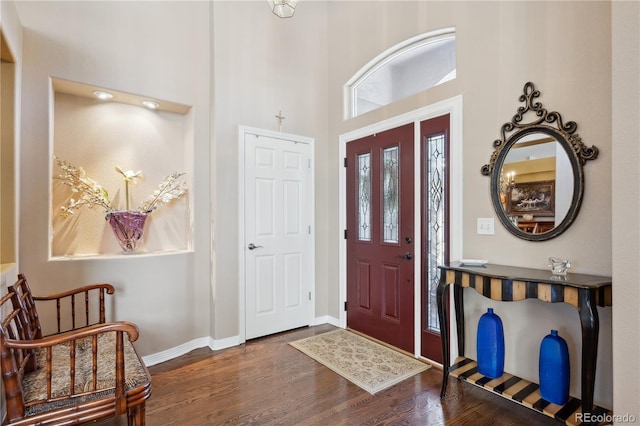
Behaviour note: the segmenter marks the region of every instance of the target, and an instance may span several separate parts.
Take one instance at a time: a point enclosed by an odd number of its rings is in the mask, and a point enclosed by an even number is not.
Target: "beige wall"
[[[141,328],[138,346],[143,355],[153,354],[210,334],[211,293],[210,288],[210,189],[209,185],[210,127],[210,4],[206,2],[28,2],[16,2],[24,30],[24,80],[22,102],[24,120],[22,124],[20,264],[36,293],[47,293],[89,282],[112,282],[117,289],[110,318],[133,321]],[[48,261],[48,194],[51,183],[49,139],[50,76],[153,97],[193,106],[193,185],[190,189],[194,214],[194,252],[149,257],[137,256]],[[181,157],[175,167],[185,166]],[[175,152],[164,152],[165,156],[175,156]],[[93,144],[96,140],[85,140],[85,144]]]
[[[612,124],[613,156],[612,160],[613,234],[613,278],[614,282],[613,303],[613,342],[614,404],[615,412],[620,415],[631,414],[640,419],[640,316],[639,312],[640,296],[640,227],[636,211],[640,200],[640,177],[638,166],[640,159],[639,141],[640,137],[640,29],[640,2],[612,2]]]
[[[2,144],[10,144],[12,148],[7,150],[3,146],[1,155],[6,155],[7,151],[11,152],[14,157],[10,162],[5,158],[1,160],[2,165],[0,191],[10,191],[10,197],[3,193],[1,199],[1,214],[4,216],[8,210],[15,227],[9,238],[5,235],[0,235],[0,247],[3,252],[9,246],[10,255],[8,259],[0,252],[0,292],[4,294],[6,287],[14,281],[18,266],[17,251],[19,247],[18,233],[16,232],[18,221],[17,217],[18,207],[18,176],[19,166],[17,158],[20,151],[20,130],[19,126],[21,114],[22,48],[23,41],[20,20],[13,2],[4,1],[0,3],[0,25],[3,41],[10,50],[14,64],[2,64],[0,71],[3,75],[0,79],[2,80],[2,97],[0,113],[0,123],[3,127],[1,133],[3,139]],[[12,82],[7,86],[11,87],[14,93],[8,96],[12,101],[11,107],[13,111],[7,111],[6,95],[7,81]],[[5,399],[0,397],[0,416],[4,417],[5,409]],[[8,162],[12,164],[11,169],[13,176],[8,176],[5,166]],[[11,225],[3,222],[0,232],[4,232],[4,226]],[[0,387],[4,395],[4,385],[0,382]],[[7,188],[6,180],[10,181],[11,188]],[[7,132],[4,128],[10,126],[12,131]],[[10,78],[4,74],[8,72],[12,73]],[[14,123],[7,123],[9,116]],[[11,139],[10,141],[4,140],[8,135]]]
[[[328,9],[329,45],[329,138],[331,142],[328,167],[331,185],[329,230],[337,229],[338,223],[337,177],[339,164],[337,139],[341,134],[456,95],[463,95],[463,224],[452,224],[464,227],[463,257],[485,258],[495,263],[546,269],[548,256],[566,257],[573,261],[575,272],[611,275],[611,126],[610,3],[601,2],[333,2]],[[566,233],[551,241],[534,243],[515,238],[497,223],[494,236],[475,235],[476,217],[495,217],[489,194],[489,179],[480,174],[480,167],[489,161],[493,141],[499,137],[500,126],[512,118],[520,104],[518,100],[526,81],[533,81],[542,93],[540,101],[551,110],[559,111],[565,120],[575,120],[585,143],[597,145],[601,157],[585,166],[586,190],[581,213],[574,224]],[[346,122],[342,121],[342,85],[371,59],[386,49],[410,37],[429,31],[452,26],[457,30],[457,76],[456,80]],[[475,326],[480,315],[490,306],[503,318],[507,340],[506,371],[537,381],[537,357],[540,341],[554,327],[568,340],[572,367],[571,393],[579,396],[580,335],[579,318],[576,310],[565,304],[551,305],[536,301],[496,304],[468,289],[466,296],[467,354],[475,354]],[[612,407],[611,309],[600,309],[601,331],[595,399],[597,403]],[[328,312],[332,316],[338,316],[338,259],[334,254],[330,259]],[[337,233],[331,232],[331,246],[338,248]]]
[[[0,186],[0,252],[0,268],[4,270],[15,267],[18,260],[17,214],[18,196],[18,174],[19,166],[18,162],[20,133],[19,125],[20,119],[22,52],[22,35],[20,21],[13,2],[1,2],[0,7],[0,19],[2,35],[2,48],[10,51],[1,53],[3,57],[11,58],[12,62],[2,62],[0,72],[0,90],[2,94],[2,99],[0,105],[0,134],[2,139],[0,151],[0,160],[2,171]]]
[[[488,258],[491,262],[545,268],[548,255],[572,258],[575,272],[615,274],[614,303],[621,308],[616,315],[615,382],[612,377],[611,309],[602,309],[596,401],[611,407],[613,381],[616,389],[616,410],[637,410],[638,368],[638,238],[612,262],[611,168],[613,144],[625,139],[615,162],[614,187],[627,188],[628,171],[637,163],[637,98],[616,99],[628,92],[625,83],[637,84],[638,69],[625,66],[639,48],[625,36],[630,29],[637,32],[637,4],[614,3],[614,78],[623,78],[614,89],[613,115],[627,110],[629,114],[613,120],[616,137],[612,143],[611,3],[599,2],[301,2],[294,19],[281,20],[270,14],[265,2],[113,2],[20,2],[18,10],[25,26],[25,72],[22,145],[21,262],[37,290],[48,290],[47,276],[76,283],[93,280],[112,281],[118,286],[115,317],[135,321],[142,327],[140,347],[144,354],[152,354],[207,335],[220,340],[238,335],[237,125],[276,129],[275,114],[281,109],[286,117],[283,131],[316,138],[316,315],[339,317],[338,270],[338,135],[461,94],[464,102],[464,256]],[[145,93],[195,106],[195,197],[194,253],[156,258],[77,261],[51,263],[46,261],[48,164],[47,139],[47,75],[89,82],[136,93]],[[488,192],[489,180],[478,171],[488,160],[501,125],[513,117],[524,82],[533,81],[542,92],[541,102],[577,122],[584,141],[600,148],[600,158],[586,165],[586,192],[581,214],[568,232],[550,242],[532,243],[514,238],[497,224],[494,237],[474,234],[476,217],[494,217]],[[385,49],[416,34],[449,26],[456,26],[458,45],[458,79],[347,122],[342,120],[342,86],[357,70]],[[468,324],[473,324],[490,305],[504,318],[508,337],[507,370],[535,378],[537,344],[550,328],[558,328],[570,344],[573,369],[572,393],[576,394],[579,341],[578,315],[572,307],[531,301],[496,305],[472,293],[467,293]],[[616,224],[613,235],[625,248],[629,229]],[[614,210],[614,219],[627,220],[633,209]],[[614,192],[614,199],[627,200],[627,195]],[[475,351],[471,337],[466,350]],[[209,207],[214,225],[209,228]]]
[[[330,250],[328,234],[330,180],[327,174],[328,150],[332,142],[328,139],[327,66],[326,2],[304,2],[293,19],[281,19],[271,13],[266,2],[217,2],[213,3],[214,71],[214,134],[215,157],[212,163],[212,175],[214,179],[214,229],[215,277],[214,281],[215,327],[213,334],[216,338],[238,336],[238,249],[238,126],[242,125],[278,131],[278,122],[275,117],[281,110],[285,118],[282,130],[287,133],[315,138],[316,268],[316,316],[326,315],[329,302],[327,290]]]

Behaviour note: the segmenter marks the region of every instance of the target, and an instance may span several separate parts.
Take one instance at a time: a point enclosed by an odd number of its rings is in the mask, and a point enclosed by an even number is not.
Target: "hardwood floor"
[[[375,395],[370,394],[288,345],[288,342],[335,329],[328,324],[315,327],[303,328],[250,341],[244,345],[214,352],[206,348],[198,349],[181,357],[149,368],[152,375],[152,395],[147,404],[147,425],[227,425],[235,424],[280,425],[551,425],[557,426],[562,423],[469,384],[451,378],[446,399],[440,401],[441,370],[432,368]],[[119,418],[97,423],[102,426],[125,425],[127,419]]]

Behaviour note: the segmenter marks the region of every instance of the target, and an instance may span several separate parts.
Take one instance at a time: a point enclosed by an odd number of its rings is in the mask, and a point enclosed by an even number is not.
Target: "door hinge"
[[[309,225],[308,228],[308,234],[311,235],[311,225]]]
[[[309,290],[308,297],[309,297],[309,301],[311,301],[311,293]]]
[[[344,233],[344,239],[347,239],[347,231],[345,228]]]
[[[345,301],[344,304],[344,311],[347,311],[347,301]]]
[[[347,157],[345,157],[344,160],[344,166],[346,169],[347,165]]]
[[[311,159],[308,159],[308,168],[311,169]]]

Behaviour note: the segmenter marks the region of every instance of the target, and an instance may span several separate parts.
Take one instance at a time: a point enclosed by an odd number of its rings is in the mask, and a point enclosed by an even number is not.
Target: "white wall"
[[[560,145],[557,145],[556,164],[556,193],[555,198],[556,202],[555,207],[556,216],[555,217],[556,223],[560,223],[565,217],[570,208],[574,189],[572,168],[568,157]]]
[[[210,334],[211,293],[210,288],[210,189],[209,185],[210,129],[210,3],[204,2],[24,2],[16,3],[24,30],[24,80],[22,98],[22,184],[21,189],[20,264],[36,293],[44,294],[90,282],[112,282],[117,290],[110,318],[135,322],[141,330],[138,347],[142,355],[153,354]],[[125,256],[108,259],[99,258],[52,262],[47,260],[49,207],[48,194],[51,183],[49,142],[50,118],[49,76],[139,94],[193,106],[193,185],[189,190],[194,202],[194,240],[192,253],[169,254],[156,257]],[[84,142],[89,145],[96,141],[89,138]],[[180,157],[177,168],[185,163]],[[170,157],[176,153],[164,153]]]

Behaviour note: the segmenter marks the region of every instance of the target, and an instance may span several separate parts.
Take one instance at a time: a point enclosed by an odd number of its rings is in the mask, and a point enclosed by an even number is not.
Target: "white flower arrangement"
[[[79,209],[85,206],[89,208],[96,206],[101,207],[108,211],[115,210],[107,190],[87,175],[82,167],[78,167],[67,161],[54,156],[57,164],[62,171],[56,178],[60,180],[62,184],[71,188],[72,196],[66,205],[60,206],[61,216],[65,218],[73,214]],[[137,211],[148,214],[158,208],[168,204],[172,201],[180,198],[186,194],[187,190],[186,182],[181,178],[186,174],[183,172],[175,172],[165,177],[156,190],[138,207]],[[115,170],[123,175],[125,184],[126,210],[129,210],[129,182],[136,183],[136,179],[144,177],[141,171],[134,172],[130,170],[125,171],[116,165]]]

